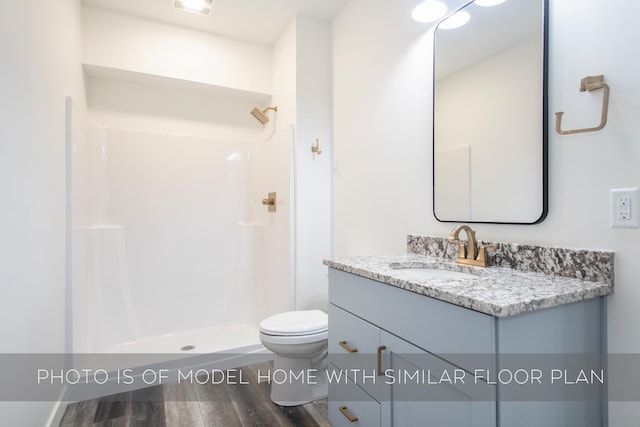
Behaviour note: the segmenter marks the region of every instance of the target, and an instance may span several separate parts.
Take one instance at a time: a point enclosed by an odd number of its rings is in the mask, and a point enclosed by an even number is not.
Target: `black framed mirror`
[[[480,0],[467,4],[452,16],[468,13],[468,23],[449,30],[446,19],[435,28],[434,39],[433,156],[433,211],[437,220],[445,222],[531,224],[539,223],[546,217],[548,205],[548,112],[547,108],[548,38],[548,0],[507,0],[494,6],[480,6]]]

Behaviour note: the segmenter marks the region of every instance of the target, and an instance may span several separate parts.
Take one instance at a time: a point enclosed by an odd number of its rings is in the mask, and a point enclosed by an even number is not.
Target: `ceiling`
[[[203,16],[179,10],[173,6],[175,0],[82,0],[83,4],[104,8],[136,16],[155,20],[215,34],[270,46],[274,45],[282,31],[296,14],[325,19],[332,19],[349,0],[214,0],[212,10],[208,16]]]

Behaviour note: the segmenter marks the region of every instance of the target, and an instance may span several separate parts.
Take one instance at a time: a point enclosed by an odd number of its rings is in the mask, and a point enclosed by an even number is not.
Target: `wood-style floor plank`
[[[142,389],[131,392],[130,416],[130,425],[137,427],[166,427],[164,392],[162,384]]]
[[[196,392],[193,384],[187,383],[178,384],[178,383],[163,384],[165,401],[164,401],[166,426],[197,427],[205,427],[200,411]]]
[[[96,410],[93,419],[93,425],[101,427],[117,427],[129,425],[129,412],[131,401],[131,392],[125,392],[99,398]]]
[[[210,382],[208,383],[199,383],[195,385],[195,388],[198,399],[200,412],[205,425],[211,427],[225,426],[234,427],[243,427],[242,422],[236,411],[227,387],[222,384],[214,384]],[[210,376],[207,380],[211,381]]]
[[[93,427],[127,427],[131,425],[128,416],[124,414],[124,416],[93,423],[94,424],[78,424],[84,426],[86,425]]]
[[[331,424],[328,419],[328,399],[322,399],[304,405],[304,407],[314,419],[319,427],[331,427]]]
[[[93,399],[91,400],[83,401],[67,405],[66,409],[61,422],[60,427],[74,427],[94,424],[93,423],[94,415],[95,415],[98,403],[98,399]]]
[[[278,426],[287,427],[330,427],[327,416],[327,399],[293,407],[281,407],[270,401],[270,384],[266,381],[258,382],[258,371],[263,376],[273,367],[269,362],[240,368],[242,380],[248,384],[233,384],[233,380],[216,384],[199,377],[199,381],[176,383],[169,383],[68,405],[59,427],[75,427],[79,426],[96,427],[175,427],[274,427]]]
[[[287,425],[281,423],[276,410],[277,406],[270,402],[266,404],[263,391],[250,379],[249,370],[242,368],[243,370],[243,377],[249,381],[251,385],[233,386],[225,386],[228,392],[237,414],[243,426],[276,426]]]

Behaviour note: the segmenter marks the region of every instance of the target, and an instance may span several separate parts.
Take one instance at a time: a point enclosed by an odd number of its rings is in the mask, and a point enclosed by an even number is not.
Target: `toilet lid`
[[[260,331],[266,334],[273,335],[286,335],[288,336],[312,334],[327,331],[328,327],[328,319],[327,314],[319,310],[308,310],[304,311],[293,311],[277,314],[266,319],[260,323]]]

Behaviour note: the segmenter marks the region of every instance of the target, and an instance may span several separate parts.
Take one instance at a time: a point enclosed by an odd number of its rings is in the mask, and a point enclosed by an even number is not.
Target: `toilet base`
[[[280,406],[284,406],[286,407],[303,405],[310,402],[326,398],[328,397],[328,384],[319,384],[311,386],[311,391],[307,393],[309,399],[301,400],[283,400],[280,398],[282,394],[279,385],[275,384],[276,388],[275,393],[273,388],[274,384],[272,384],[272,388],[271,397],[272,402]],[[297,396],[298,398],[301,396]]]
[[[328,395],[328,384],[326,374],[326,370],[323,363],[319,363],[312,367],[309,359],[299,358],[290,358],[279,356],[274,360],[274,367],[270,377],[271,387],[270,398],[276,404],[282,406],[296,406],[308,403],[317,400],[326,398]]]

